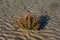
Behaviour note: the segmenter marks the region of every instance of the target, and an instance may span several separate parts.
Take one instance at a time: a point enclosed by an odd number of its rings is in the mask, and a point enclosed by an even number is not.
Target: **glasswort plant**
[[[40,27],[38,27],[39,25],[39,21],[38,17],[37,17],[33,15],[28,12],[25,12],[22,17],[23,18],[18,17],[14,20],[14,24],[15,24],[17,28],[21,28],[31,30],[36,30]]]

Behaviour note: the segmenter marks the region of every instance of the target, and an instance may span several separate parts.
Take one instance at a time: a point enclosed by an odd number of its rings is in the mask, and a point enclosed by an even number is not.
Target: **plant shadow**
[[[39,22],[40,24],[38,30],[43,29],[44,29],[46,25],[47,25],[49,20],[50,20],[50,17],[47,15],[43,16],[40,16],[39,18]]]

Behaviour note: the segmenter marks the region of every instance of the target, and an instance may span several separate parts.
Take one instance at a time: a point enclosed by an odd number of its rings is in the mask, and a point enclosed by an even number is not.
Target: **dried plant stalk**
[[[17,17],[15,21],[14,19],[14,24],[17,25],[17,28],[22,28],[31,30],[34,29],[32,30],[38,29],[39,23],[39,19],[35,16],[34,16],[27,12],[25,12],[22,18],[22,19],[18,17]]]

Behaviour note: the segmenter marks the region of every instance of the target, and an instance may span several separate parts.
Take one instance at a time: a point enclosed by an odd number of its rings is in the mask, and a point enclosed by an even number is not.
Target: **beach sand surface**
[[[0,0],[0,40],[60,40],[60,0]],[[30,11],[31,14],[39,16],[45,15],[45,14],[49,16],[50,19],[49,20],[45,26],[44,27],[44,28],[38,31],[36,30],[32,30],[30,31],[31,30],[18,29],[20,30],[16,29],[16,28],[13,22],[13,20],[14,20],[16,16],[20,16],[21,17],[25,11]]]

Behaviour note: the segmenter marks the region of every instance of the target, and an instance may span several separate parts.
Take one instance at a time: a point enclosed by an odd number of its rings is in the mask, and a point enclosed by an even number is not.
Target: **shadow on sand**
[[[43,16],[40,16],[39,18],[40,22],[39,20],[40,24],[38,30],[43,29],[44,29],[44,28],[50,19],[51,18],[47,15]]]

